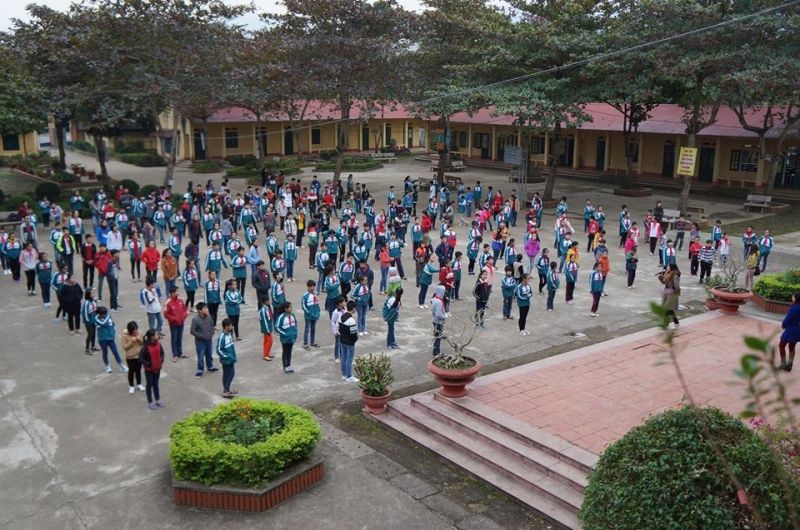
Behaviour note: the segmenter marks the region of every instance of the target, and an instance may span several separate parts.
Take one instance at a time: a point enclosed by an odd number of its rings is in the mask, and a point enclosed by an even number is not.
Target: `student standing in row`
[[[221,293],[220,284],[214,271],[208,272],[209,278],[204,284],[205,292],[205,302],[208,308],[215,327],[217,322],[218,309],[221,303]]]
[[[145,334],[139,360],[145,371],[146,386],[145,390],[149,409],[154,410],[165,407],[164,403],[160,401],[160,391],[159,384],[161,367],[162,368],[165,356],[163,348],[154,329],[150,329]]]
[[[595,262],[590,278],[590,293],[592,297],[592,304],[589,315],[591,317],[595,317],[599,316],[598,312],[600,300],[603,294],[604,284],[604,276],[600,268],[600,263]]]
[[[107,308],[101,306],[96,309],[95,320],[95,325],[97,329],[97,334],[101,349],[104,366],[107,373],[112,373],[108,358],[109,349],[112,353],[121,373],[128,373],[127,367],[123,365],[116,346],[115,338],[116,332],[115,325],[113,320],[108,312]]]
[[[66,275],[66,278],[61,289],[61,300],[70,332],[71,336],[80,333],[80,314],[83,295],[83,290],[77,283],[73,275]]]
[[[262,357],[264,361],[272,361],[273,358],[271,352],[273,344],[273,338],[272,334],[274,330],[274,313],[268,295],[263,295],[260,301],[260,307],[258,311],[260,330],[262,334]]]
[[[53,273],[52,263],[46,259],[46,254],[43,252],[39,254],[35,270],[39,285],[44,307],[48,309],[51,305],[50,300],[50,291]]]
[[[310,346],[319,347],[316,341],[316,325],[320,317],[321,312],[320,309],[319,298],[315,291],[317,283],[313,280],[307,280],[307,291],[303,295],[301,303],[304,317],[304,325],[303,348],[308,350]]]
[[[242,340],[239,333],[240,307],[242,302],[241,295],[236,287],[235,280],[231,279],[226,282],[224,297],[226,314],[233,327],[237,342]]]
[[[479,276],[473,289],[473,295],[476,301],[476,324],[483,328],[485,327],[484,319],[486,307],[487,307],[491,293],[492,284],[488,279],[488,273],[487,268],[491,266],[490,263],[480,271]]]
[[[291,365],[292,355],[292,349],[297,337],[297,322],[296,318],[292,312],[292,303],[286,302],[283,307],[283,311],[279,317],[276,324],[276,328],[279,334],[282,347],[282,361],[284,373],[294,373],[295,371]]]
[[[403,292],[403,288],[398,288],[394,293],[394,294],[388,297],[384,304],[382,312],[382,318],[387,324],[387,346],[391,349],[399,349],[395,336],[395,324],[399,318],[399,313]]]
[[[216,347],[216,351],[222,366],[222,380],[223,388],[222,397],[229,399],[233,398],[239,391],[230,389],[235,375],[235,364],[237,361],[237,357],[235,349],[234,330],[234,322],[229,318],[222,320],[222,332],[217,340]]]
[[[144,391],[145,387],[141,383],[141,363],[139,358],[143,344],[143,340],[139,333],[138,325],[135,321],[131,321],[127,324],[125,332],[123,332],[122,345],[128,370],[127,376],[129,385],[129,394],[133,394],[137,391]]]
[[[555,262],[551,262],[549,271],[546,277],[548,294],[547,299],[547,311],[554,311],[554,301],[557,290],[560,286],[560,278],[557,269],[559,265]]]
[[[527,318],[530,308],[530,300],[532,296],[532,289],[530,285],[530,278],[528,274],[523,274],[521,281],[516,288],[515,295],[518,304],[519,314],[518,326],[520,335],[529,335],[529,332],[525,330]]]
[[[93,355],[93,352],[99,350],[96,346],[96,335],[95,314],[97,307],[93,297],[93,288],[86,288],[84,295],[84,300],[81,312],[81,318],[86,329],[87,335],[85,342],[85,355]]]
[[[172,362],[177,362],[181,358],[189,358],[183,353],[182,346],[182,341],[184,326],[188,313],[185,303],[178,295],[178,287],[173,285],[170,290],[169,297],[165,303],[164,314],[170,329],[170,334],[172,358]]]
[[[342,379],[349,383],[356,383],[360,380],[352,375],[352,365],[355,354],[355,345],[358,339],[358,327],[355,316],[356,303],[352,300],[347,303],[346,310],[341,316],[339,322],[340,352],[340,358]]]
[[[197,314],[192,320],[190,324],[190,334],[194,337],[197,357],[197,366],[195,374],[195,378],[202,377],[204,370],[211,372],[215,372],[219,370],[218,368],[213,366],[213,350],[212,343],[214,332],[214,323],[209,311],[208,307],[205,303],[201,302],[197,304]]]

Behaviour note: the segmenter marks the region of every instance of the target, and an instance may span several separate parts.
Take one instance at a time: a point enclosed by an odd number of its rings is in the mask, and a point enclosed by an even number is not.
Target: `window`
[[[237,128],[225,128],[225,145],[226,149],[236,149],[239,147],[238,130]]]
[[[628,154],[632,162],[638,162],[639,150],[639,142],[635,139],[630,139],[628,142]]]
[[[739,171],[741,163],[741,150],[737,149],[732,149],[730,157],[730,165],[729,167],[730,171]]]
[[[758,151],[755,149],[742,149],[741,154],[740,171],[749,172],[757,172],[758,166]]]
[[[6,151],[16,151],[20,150],[20,146],[19,135],[15,134],[5,134],[2,136],[3,148]]]
[[[544,154],[545,150],[545,136],[537,136],[532,138],[532,143],[531,150],[532,154]]]
[[[459,147],[467,147],[467,142],[468,138],[467,137],[467,132],[461,131],[463,132],[459,132]]]
[[[385,141],[386,145],[390,145],[391,144],[392,136],[392,130],[391,125],[387,124],[385,130]]]
[[[413,126],[408,126],[407,138],[407,142],[406,147],[410,147],[409,148],[413,147],[414,142],[413,141]]]
[[[311,131],[311,141],[312,145],[320,145],[321,143],[321,129],[318,127],[314,127]]]

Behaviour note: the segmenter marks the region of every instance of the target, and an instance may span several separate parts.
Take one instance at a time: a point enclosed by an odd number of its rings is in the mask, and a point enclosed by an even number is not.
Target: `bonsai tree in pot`
[[[721,269],[721,280],[716,280],[719,285],[707,286],[707,291],[719,305],[719,309],[724,313],[729,314],[737,314],[740,306],[747,302],[753,295],[752,290],[737,287],[737,282],[740,275],[744,269],[744,265],[734,260],[729,260]]]
[[[467,393],[466,386],[473,382],[482,365],[475,359],[463,354],[466,349],[475,338],[481,323],[487,316],[486,311],[482,316],[478,313],[466,312],[449,316],[440,333],[435,333],[434,339],[438,338],[451,347],[453,353],[443,353],[435,357],[429,362],[428,367],[434,378],[441,386],[440,394],[446,397],[464,397]]]
[[[359,379],[360,394],[364,405],[364,412],[371,414],[380,414],[385,411],[386,405],[391,398],[391,385],[394,381],[391,359],[384,354],[371,354],[355,358],[353,365],[353,371]]]
[[[706,293],[705,306],[710,310],[715,310],[720,309],[721,305],[722,305],[711,291],[713,289],[724,288],[728,288],[728,281],[722,274],[716,274],[706,278],[703,283],[703,287]]]

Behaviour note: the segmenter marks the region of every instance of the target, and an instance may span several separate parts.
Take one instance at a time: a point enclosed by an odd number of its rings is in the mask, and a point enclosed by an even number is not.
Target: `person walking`
[[[61,288],[61,301],[66,317],[71,335],[80,334],[80,318],[81,304],[83,296],[83,291],[80,285],[77,284],[73,275],[67,275],[62,287]]]
[[[201,302],[196,305],[197,313],[193,318],[190,324],[190,334],[194,337],[197,359],[197,366],[195,374],[195,378],[202,377],[204,371],[215,372],[219,370],[217,367],[213,366],[213,351],[212,342],[214,334],[214,322],[210,314],[207,304]]]
[[[781,324],[783,331],[779,340],[779,353],[781,362],[778,368],[791,373],[795,356],[796,345],[800,340],[800,292],[795,292],[793,296],[793,302]],[[788,361],[786,355],[787,345],[789,354]]]
[[[603,294],[604,282],[604,274],[599,270],[600,264],[595,262],[590,278],[590,293],[592,297],[592,303],[589,315],[591,317],[599,317],[598,311],[600,300]]]
[[[177,286],[173,285],[170,290],[169,295],[164,308],[164,315],[169,325],[170,331],[172,362],[177,362],[182,358],[189,358],[183,353],[182,346],[182,339],[185,321],[188,315],[188,311],[185,303],[178,295],[178,290]]]
[[[316,325],[320,317],[321,313],[320,309],[319,298],[315,291],[316,289],[316,282],[313,280],[307,280],[307,291],[303,295],[301,302],[304,316],[304,325],[303,348],[308,350],[310,346],[319,347],[316,341]]]
[[[235,364],[237,361],[237,357],[235,349],[234,330],[234,322],[229,318],[222,320],[222,332],[217,340],[216,347],[216,351],[222,366],[222,381],[223,387],[222,398],[231,399],[239,392],[231,388],[232,383],[235,376]]]
[[[163,346],[160,343],[155,330],[150,329],[145,334],[139,358],[140,365],[144,367],[146,383],[145,391],[149,409],[154,410],[165,407],[164,403],[160,399],[160,390],[159,385],[160,373],[165,357]]]
[[[96,334],[95,315],[97,307],[93,297],[93,289],[89,287],[84,292],[84,299],[81,311],[81,318],[86,329],[87,334],[85,342],[85,354],[90,355],[99,350],[96,346]]]
[[[399,318],[399,313],[403,292],[403,288],[398,288],[394,293],[394,294],[388,297],[384,304],[382,312],[382,318],[387,324],[387,346],[391,349],[399,349],[400,346],[397,344],[395,334],[395,324]]]
[[[276,323],[276,328],[279,334],[282,347],[282,361],[284,373],[288,374],[296,372],[291,365],[292,355],[292,349],[297,337],[297,320],[292,311],[292,305],[289,301],[284,304],[283,310]]]
[[[349,383],[356,383],[360,380],[352,375],[352,366],[355,353],[355,345],[359,337],[358,330],[358,325],[354,315],[356,310],[356,303],[352,300],[347,303],[346,310],[341,316],[339,320],[340,354],[340,362],[342,379]]]
[[[122,337],[122,345],[128,370],[127,376],[129,385],[129,394],[133,394],[137,391],[144,391],[145,387],[141,383],[141,363],[139,359],[143,344],[143,340],[139,333],[138,324],[134,321],[130,321],[127,325]]]
[[[665,310],[665,318],[671,318],[673,326],[677,326],[679,323],[676,313],[679,303],[679,298],[681,293],[680,280],[681,274],[677,264],[671,264],[661,273],[658,276],[663,285],[662,298],[662,305]]]
[[[433,346],[432,355],[435,357],[441,354],[441,341],[444,336],[444,326],[448,316],[446,309],[445,292],[446,288],[442,285],[437,285],[431,303],[431,309],[433,328]]]
[[[108,358],[108,352],[111,351],[119,367],[120,373],[128,373],[128,368],[123,365],[117,349],[115,339],[116,331],[115,324],[106,307],[101,306],[96,309],[95,318],[95,325],[97,329],[97,334],[101,349],[104,366],[107,373],[111,373],[112,371]]]
[[[530,300],[532,296],[532,289],[530,285],[530,276],[527,274],[523,274],[520,282],[516,287],[515,294],[519,311],[519,316],[518,323],[520,335],[530,335],[526,328],[527,317],[530,309]]]
[[[239,332],[240,306],[242,302],[241,295],[237,287],[234,279],[229,279],[226,283],[224,297],[226,315],[231,322],[235,333],[236,341],[242,341]]]

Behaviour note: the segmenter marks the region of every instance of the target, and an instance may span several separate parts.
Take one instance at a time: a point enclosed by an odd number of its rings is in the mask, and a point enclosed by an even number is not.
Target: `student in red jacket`
[[[173,285],[170,289],[169,293],[169,297],[165,304],[164,313],[166,319],[169,325],[170,331],[172,358],[172,362],[177,362],[181,358],[189,358],[182,351],[182,338],[184,327],[184,323],[188,315],[188,311],[184,301],[178,295],[178,287]]]
[[[151,240],[142,254],[142,261],[145,263],[146,273],[148,277],[156,278],[159,267],[159,263],[161,258],[161,254],[156,247],[155,241]]]
[[[94,264],[97,271],[98,283],[98,302],[102,301],[104,280],[107,276],[109,265],[111,261],[111,256],[105,245],[100,244],[96,256],[95,254]]]
[[[155,410],[158,408],[163,408],[164,404],[160,401],[159,378],[164,359],[164,352],[163,348],[159,342],[155,330],[150,329],[146,333],[144,339],[144,344],[140,353],[139,359],[142,366],[144,366],[146,382],[146,394],[148,402],[148,408]]]

